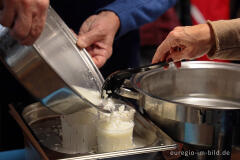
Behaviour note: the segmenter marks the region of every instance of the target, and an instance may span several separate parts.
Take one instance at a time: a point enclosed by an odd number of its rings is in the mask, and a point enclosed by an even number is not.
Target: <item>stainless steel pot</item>
[[[52,8],[50,6],[48,13],[44,29],[41,35],[35,43],[31,46],[24,46],[20,44],[10,36],[8,29],[0,25],[0,59],[13,74],[37,100],[39,100],[43,105],[48,107],[58,113],[65,114],[72,113],[81,109],[82,103],[97,107],[82,94],[79,94],[72,86],[76,86],[96,91],[100,91],[102,85],[104,80],[100,72],[93,62],[85,49],[79,50],[76,44],[76,38],[67,26]],[[76,103],[70,103],[62,107],[51,107],[58,103],[70,100]]]
[[[214,147],[219,150],[223,150],[226,149],[231,151],[231,142],[232,128],[240,124],[240,65],[236,64],[209,62],[192,61],[190,62],[183,62],[181,69],[176,69],[174,65],[170,65],[169,70],[164,70],[163,67],[144,72],[140,72],[133,75],[130,79],[126,79],[120,88],[114,90],[114,94],[129,98],[137,99],[140,107],[142,107],[154,122],[169,135],[176,140],[185,143],[202,148]],[[119,73],[114,73],[111,77],[115,75],[119,75]]]

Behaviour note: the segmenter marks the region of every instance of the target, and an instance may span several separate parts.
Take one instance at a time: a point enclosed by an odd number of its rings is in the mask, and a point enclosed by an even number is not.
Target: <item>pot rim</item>
[[[228,106],[220,107],[222,106],[217,107],[217,106],[206,105],[190,104],[167,99],[165,98],[158,97],[148,93],[139,87],[137,81],[146,75],[150,73],[156,72],[156,70],[168,71],[161,67],[159,68],[144,72],[140,72],[135,74],[131,77],[130,81],[134,89],[135,89],[141,94],[145,96],[148,96],[152,98],[158,99],[162,101],[170,103],[187,107],[192,107],[200,109],[217,110],[238,110],[240,109],[240,105],[239,107]],[[239,70],[240,73],[240,64],[228,63],[221,62],[207,61],[184,61],[186,62],[182,62],[181,61],[182,65],[180,69],[187,68],[216,68],[220,69],[222,68],[230,70]],[[176,68],[174,64],[170,62],[168,70],[171,68],[175,70]]]

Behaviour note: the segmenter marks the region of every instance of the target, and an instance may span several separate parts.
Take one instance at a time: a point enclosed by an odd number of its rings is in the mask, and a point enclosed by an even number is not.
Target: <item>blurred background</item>
[[[140,34],[141,46],[140,59],[141,65],[149,64],[154,54],[157,47],[166,37],[171,30],[175,27],[180,25],[183,26],[188,26],[197,24],[204,23],[208,20],[224,20],[236,18],[240,17],[240,0],[179,0],[175,7],[170,9],[163,15],[153,22],[145,25],[140,28]],[[196,60],[210,60],[205,56],[204,56]],[[228,62],[229,61],[217,60],[213,60],[216,61]]]

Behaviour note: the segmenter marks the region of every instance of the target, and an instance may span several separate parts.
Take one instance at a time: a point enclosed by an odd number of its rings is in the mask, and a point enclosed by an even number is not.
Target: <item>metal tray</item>
[[[160,129],[157,127],[150,121],[146,119],[141,115],[137,112],[135,115],[134,120],[135,124],[133,134],[133,142],[137,143],[141,142],[141,146],[132,149],[112,152],[104,153],[97,153],[96,151],[92,151],[87,153],[81,154],[66,154],[64,150],[61,145],[61,134],[56,134],[56,130],[61,130],[60,121],[60,116],[55,113],[47,108],[42,106],[40,103],[34,103],[24,108],[23,113],[22,111],[22,116],[25,121],[29,126],[37,140],[51,155],[54,155],[54,159],[60,159],[71,160],[80,159],[84,160],[95,159],[104,159],[108,158],[125,156],[162,151],[171,150],[176,149],[177,144]],[[55,148],[57,143],[57,149]]]

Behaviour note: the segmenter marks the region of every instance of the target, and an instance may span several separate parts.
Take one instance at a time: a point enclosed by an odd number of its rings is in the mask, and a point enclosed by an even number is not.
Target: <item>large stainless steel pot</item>
[[[10,36],[8,29],[0,25],[0,59],[33,96],[43,104],[58,113],[65,114],[72,113],[81,109],[82,103],[94,106],[94,104],[82,94],[79,94],[72,86],[76,86],[96,91],[100,91],[102,85],[104,80],[100,72],[91,59],[87,52],[83,49],[79,50],[76,44],[76,38],[67,26],[54,10],[50,6],[48,13],[44,29],[41,35],[35,43],[31,46],[24,46],[20,44]],[[51,107],[60,102],[70,101],[69,100],[73,101],[67,105],[58,107]]]
[[[126,79],[121,87],[114,90],[115,94],[130,98],[137,99],[139,103],[139,106],[143,108],[153,121],[154,121],[169,135],[176,140],[199,147],[213,147],[219,150],[231,150],[231,135],[233,127],[239,125],[240,119],[240,65],[236,64],[209,62],[192,61],[190,62],[183,62],[181,69],[176,69],[172,64],[167,71],[162,68],[164,67],[144,72],[140,72],[131,76],[130,81]],[[119,75],[119,73],[114,73],[115,75]]]

